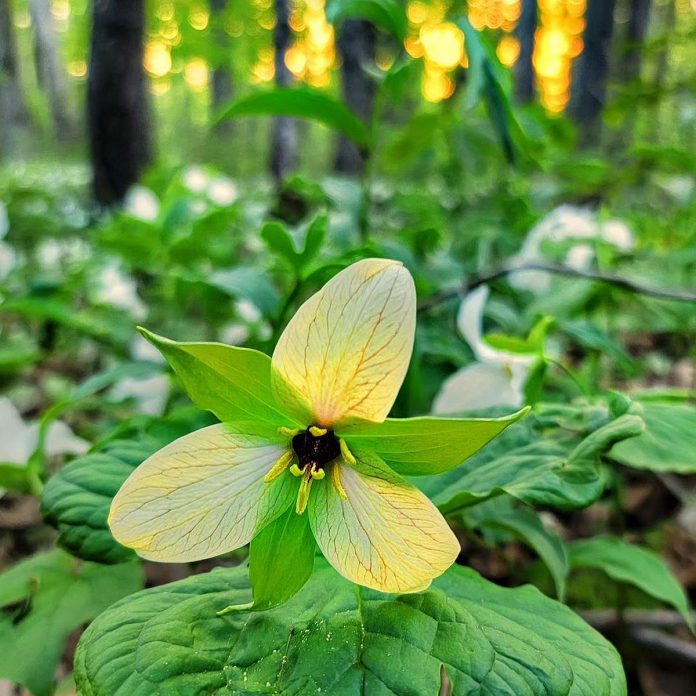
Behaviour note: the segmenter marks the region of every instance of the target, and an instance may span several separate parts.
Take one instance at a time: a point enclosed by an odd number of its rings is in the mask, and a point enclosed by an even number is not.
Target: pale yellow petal
[[[348,498],[342,499],[328,477],[313,488],[308,507],[311,527],[317,542],[327,560],[343,575],[351,581],[380,591],[397,593],[416,592],[425,589],[455,561],[460,549],[458,541],[437,509],[424,494],[394,473],[376,456],[355,452],[357,462],[356,467],[338,463],[340,482]]]
[[[273,355],[273,386],[279,401],[301,419],[320,425],[333,426],[357,418],[378,422],[384,420],[390,411],[406,373],[412,352],[415,328],[416,304],[414,283],[408,271],[399,262],[380,259],[366,259],[352,265],[338,274],[300,308],[283,332]]]
[[[271,483],[265,483],[264,478],[287,448],[272,438],[233,433],[226,425],[219,424],[202,429],[175,441],[143,462],[124,483],[112,502],[109,519],[110,528],[116,540],[148,559],[169,562],[184,562],[213,557],[233,550],[248,543],[257,531],[283,512],[294,500],[297,484],[291,476],[281,476]]]

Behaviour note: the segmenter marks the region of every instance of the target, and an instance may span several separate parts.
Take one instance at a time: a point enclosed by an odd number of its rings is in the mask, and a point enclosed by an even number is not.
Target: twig
[[[651,655],[668,659],[681,665],[685,663],[696,667],[696,645],[654,629],[636,627],[629,630],[630,637],[639,645],[650,650]]]
[[[580,270],[566,266],[540,263],[531,263],[517,266],[502,267],[467,280],[458,288],[454,288],[437,293],[419,303],[419,310],[426,310],[456,297],[462,296],[481,285],[486,284],[513,273],[528,271],[535,271],[601,282],[620,288],[627,291],[652,297],[679,302],[696,302],[696,293],[688,291],[668,290],[646,286],[625,278],[611,274]]]

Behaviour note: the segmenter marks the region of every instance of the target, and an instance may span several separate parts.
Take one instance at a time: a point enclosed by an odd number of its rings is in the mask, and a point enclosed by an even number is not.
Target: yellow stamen
[[[292,463],[294,464],[290,467],[290,471],[294,476],[298,477],[303,476],[304,471],[298,467],[297,463]]]
[[[311,472],[311,477],[316,480],[321,480],[325,478],[325,470],[323,469],[319,469],[314,465],[312,465]]]
[[[294,452],[290,450],[283,453],[269,471],[264,477],[265,482],[271,482],[279,477],[287,468],[294,457]]]
[[[340,477],[340,466],[336,462],[332,466],[332,482],[335,489],[338,494],[342,499],[347,500],[348,496],[343,487]]]
[[[310,467],[306,467],[306,473],[303,477],[299,489],[296,504],[296,513],[300,515],[303,514],[306,509],[309,497],[310,490],[313,479],[310,472]]]
[[[291,438],[295,436],[301,432],[301,428],[289,428],[285,426],[278,428],[278,434]]]
[[[310,434],[314,436],[315,437],[321,437],[327,434],[328,430],[327,429],[315,426],[310,426],[309,430]]]
[[[340,447],[343,458],[347,463],[354,466],[357,462],[355,456],[351,452],[345,440],[341,438],[339,442]]]

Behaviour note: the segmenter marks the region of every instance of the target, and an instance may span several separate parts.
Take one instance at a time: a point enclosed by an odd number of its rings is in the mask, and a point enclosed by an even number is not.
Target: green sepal
[[[420,417],[400,419],[388,419],[382,423],[359,422],[345,427],[337,433],[346,439],[350,446],[375,452],[397,473],[407,476],[417,476],[443,473],[458,466],[501,433],[510,425],[524,417],[530,411],[528,406],[517,412],[501,418],[475,419]]]
[[[284,413],[275,397],[271,384],[271,358],[256,350],[231,346],[219,343],[181,343],[159,336],[139,327],[141,334],[160,350],[182,382],[192,401],[202,409],[211,411],[223,422],[245,421],[266,424],[274,428],[284,425],[304,425]]]

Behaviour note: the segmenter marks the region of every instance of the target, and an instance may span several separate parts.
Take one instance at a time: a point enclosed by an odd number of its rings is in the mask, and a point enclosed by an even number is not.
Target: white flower
[[[239,300],[235,302],[235,310],[241,319],[249,323],[257,323],[262,317],[261,311],[258,308],[254,303],[248,300]]]
[[[185,186],[191,191],[197,193],[201,193],[205,191],[209,184],[209,177],[200,166],[194,166],[187,169],[182,176],[182,180]]]
[[[170,387],[169,380],[166,375],[157,374],[146,378],[126,377],[115,384],[109,392],[109,396],[112,401],[118,402],[128,399],[132,399],[136,402],[138,411],[148,415],[157,416],[163,413]]]
[[[558,245],[575,239],[586,243],[572,246],[564,262],[580,271],[589,268],[594,257],[594,250],[588,242],[599,239],[625,253],[634,248],[634,238],[632,232],[622,220],[600,221],[596,212],[589,209],[570,205],[562,205],[555,209],[534,226],[527,236],[521,250],[509,260],[511,266],[548,262],[549,246]],[[551,280],[549,274],[542,271],[521,271],[509,275],[510,282],[514,287],[540,294],[549,289]],[[574,251],[578,246],[582,246],[582,250]]]
[[[39,442],[39,422],[25,422],[17,409],[8,398],[0,397],[0,463],[24,466],[38,446]],[[49,457],[61,454],[80,455],[89,449],[89,443],[75,435],[69,427],[61,421],[54,421],[48,427],[44,442],[44,452]]]
[[[90,254],[90,249],[88,244],[83,240],[74,238],[64,240],[50,239],[44,240],[38,247],[36,253],[39,266],[44,270],[57,271],[63,263],[75,263],[87,259]]]
[[[220,341],[229,345],[242,345],[248,340],[250,332],[247,326],[237,323],[231,323],[220,330]]]
[[[208,198],[214,203],[219,206],[226,206],[230,205],[236,201],[238,197],[238,191],[236,185],[231,179],[222,176],[213,180],[208,189]]]
[[[160,206],[159,198],[149,189],[141,185],[134,185],[128,192],[125,198],[123,207],[124,211],[134,217],[142,220],[151,222],[156,220],[159,214]]]
[[[147,314],[147,308],[137,294],[136,284],[134,280],[125,275],[123,271],[114,263],[110,263],[101,270],[98,282],[97,298],[99,302],[113,306],[126,311],[136,319],[143,319]]]
[[[464,367],[445,380],[433,404],[433,412],[439,414],[451,413],[482,409],[497,406],[520,407],[524,401],[524,384],[534,363],[537,359],[536,355],[512,353],[494,348],[485,341],[482,331],[483,310],[489,293],[488,286],[482,285],[468,295],[461,304],[457,322],[459,330],[470,346],[477,361]]]

